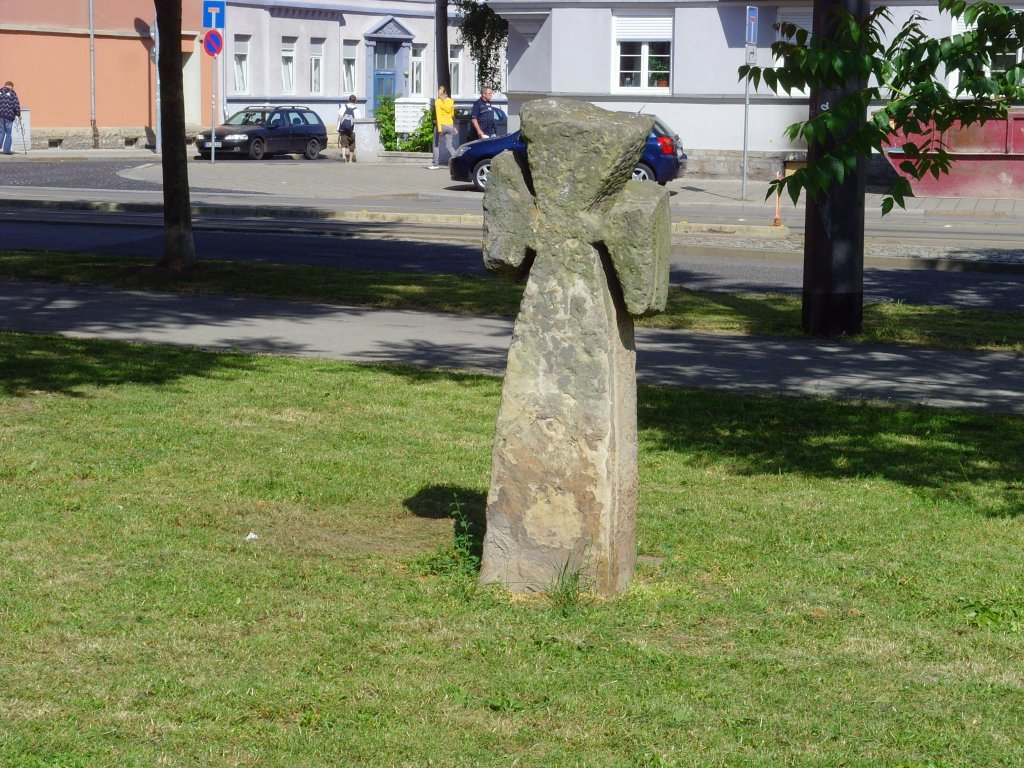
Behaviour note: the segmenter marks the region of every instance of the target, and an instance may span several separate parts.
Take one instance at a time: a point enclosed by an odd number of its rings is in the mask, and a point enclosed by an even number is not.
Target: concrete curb
[[[310,219],[321,221],[388,222],[424,224],[451,224],[482,227],[484,218],[478,214],[454,214],[369,211],[365,209],[355,210],[340,210],[311,206],[265,205],[213,205],[206,203],[196,203],[191,206],[193,215],[232,215],[267,218]],[[0,208],[10,208],[93,211],[108,213],[162,213],[163,207],[160,203],[74,200],[0,199]],[[672,223],[672,234],[708,233],[781,238],[789,236],[790,230],[785,225],[777,226],[714,224],[698,224],[681,221]]]
[[[775,226],[771,225],[707,224],[690,223],[683,221],[672,223],[672,234],[726,234],[756,236],[775,238],[785,238],[791,234],[789,228],[784,225]]]
[[[483,217],[478,214],[433,214],[361,210],[336,210],[314,207],[292,206],[214,205],[203,203],[191,205],[192,215],[234,215],[252,218],[278,218],[302,220],[360,222],[383,222],[418,224],[452,224],[482,227]],[[69,200],[0,200],[0,208],[89,211],[107,213],[140,213],[161,214],[164,207],[159,203]]]

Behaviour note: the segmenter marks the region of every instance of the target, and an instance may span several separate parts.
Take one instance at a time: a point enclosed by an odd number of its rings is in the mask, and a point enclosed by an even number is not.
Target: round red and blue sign
[[[223,36],[217,29],[210,29],[205,34],[203,41],[203,47],[205,52],[211,57],[219,54],[223,48]]]

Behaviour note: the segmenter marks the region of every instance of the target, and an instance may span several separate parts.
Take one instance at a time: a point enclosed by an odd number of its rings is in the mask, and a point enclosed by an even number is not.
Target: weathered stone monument
[[[547,98],[525,104],[521,111],[522,132],[528,148],[528,168],[507,151],[494,159],[484,200],[484,263],[489,269],[514,279],[529,274],[510,348],[494,445],[481,578],[519,591],[547,589],[564,574],[579,573],[590,587],[608,597],[626,588],[634,570],[637,491],[637,438],[634,330],[632,317],[663,311],[667,295],[670,237],[668,194],[655,184],[630,180],[653,124],[652,117],[606,111],[587,103]]]

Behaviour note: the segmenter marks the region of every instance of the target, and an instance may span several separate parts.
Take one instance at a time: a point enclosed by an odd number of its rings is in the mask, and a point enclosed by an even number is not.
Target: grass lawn
[[[454,554],[453,502],[480,534],[500,380],[481,376],[158,348],[0,333],[0,765],[39,768],[190,766],[781,766],[914,768],[1024,765],[1024,455],[1024,418],[640,388],[640,570],[627,595],[611,603],[525,598],[479,588]]]
[[[74,283],[100,283],[122,288],[254,296],[383,308],[515,316],[521,299],[523,286],[485,277],[359,271],[320,267],[204,260],[196,271],[183,276],[154,269],[150,260],[35,252],[0,252],[0,279],[26,279]],[[1024,354],[1024,312],[885,303],[866,304],[864,311],[864,332],[852,341],[904,344],[944,348],[999,350]],[[797,295],[768,294],[758,295],[692,291],[673,285],[665,313],[640,321],[640,326],[719,333],[801,337],[801,298]]]

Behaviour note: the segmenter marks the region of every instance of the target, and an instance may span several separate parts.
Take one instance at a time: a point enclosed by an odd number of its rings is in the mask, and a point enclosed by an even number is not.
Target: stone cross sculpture
[[[529,275],[510,347],[494,444],[481,575],[483,583],[499,582],[516,591],[546,590],[566,576],[580,576],[583,584],[605,596],[617,595],[629,584],[635,565],[635,527],[638,483],[634,326],[632,317],[662,311],[667,297],[670,236],[668,194],[657,185],[630,180],[653,125],[652,117],[606,111],[587,103],[551,98],[526,103],[521,110],[522,134],[528,148],[528,164],[507,151],[493,159],[484,202],[484,261],[487,268],[510,278]]]

